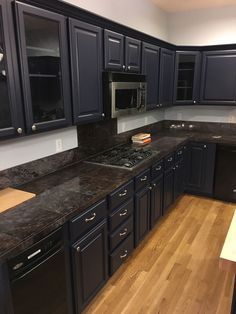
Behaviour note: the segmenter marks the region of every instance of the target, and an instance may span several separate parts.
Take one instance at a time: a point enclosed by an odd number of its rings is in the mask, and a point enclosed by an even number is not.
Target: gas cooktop
[[[139,147],[133,147],[133,146],[129,144],[125,144],[125,145],[118,146],[104,152],[93,157],[86,161],[86,162],[107,166],[128,169],[132,170],[132,169],[143,161],[152,156],[158,153],[157,151],[153,151],[147,148]]]

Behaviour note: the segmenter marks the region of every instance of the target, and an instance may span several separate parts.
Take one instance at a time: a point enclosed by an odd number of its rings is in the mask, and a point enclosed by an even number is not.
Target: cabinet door
[[[28,132],[32,132],[66,126],[71,123],[71,109],[70,92],[69,69],[68,63],[66,21],[64,17],[60,15],[27,5],[17,3],[18,25],[20,53],[22,69],[23,92],[24,96],[26,120],[27,128]]]
[[[157,108],[159,104],[159,71],[159,54],[160,48],[156,46],[145,43],[143,43],[142,48],[142,74],[146,75],[147,85],[147,110],[149,110]]]
[[[103,221],[94,229],[88,234],[72,246],[73,269],[74,289],[75,293],[76,313],[80,313],[81,311],[91,299],[99,290],[105,283],[107,279],[108,269],[107,235],[107,223]]]
[[[200,76],[199,78],[200,66],[200,52],[193,52],[195,51],[187,52],[182,52],[178,51],[180,52],[176,52],[175,71],[174,94],[174,104],[196,104],[198,101],[199,88],[199,84]]]
[[[172,205],[172,204],[174,200],[174,171],[172,168],[164,172],[164,183],[163,202],[163,213],[164,215],[170,205]]]
[[[201,86],[201,102],[207,104],[211,104],[226,105],[235,104],[236,96],[236,51],[235,50],[231,51],[211,51],[203,53],[202,73]]]
[[[73,103],[73,109],[74,121],[75,123],[86,122],[92,122],[100,120],[102,117],[102,29],[98,27],[81,22],[77,20],[71,19],[70,22],[70,32],[71,54],[72,81]]]
[[[110,70],[122,70],[125,68],[124,53],[124,36],[118,33],[113,32],[105,29],[104,34],[104,46],[105,44],[104,51],[104,59],[105,69]]]
[[[10,48],[15,48],[14,37],[13,23],[10,9],[9,4],[4,0],[0,0],[0,103],[0,137],[13,135],[16,134],[24,134],[24,129],[22,108],[19,79],[17,69],[18,69],[16,51]]]
[[[184,185],[185,173],[184,160],[183,160],[179,162],[175,165],[174,178],[174,200],[176,200],[184,191]]]
[[[213,185],[215,162],[215,155],[216,145],[212,143],[205,144],[203,143],[190,143],[188,150],[188,173],[187,184],[186,188],[187,192],[208,195],[212,195],[213,191]]]
[[[150,213],[151,228],[153,227],[158,220],[162,215],[163,194],[163,175],[162,175],[152,182],[151,199],[151,215]]]
[[[173,92],[174,76],[175,54],[175,52],[170,50],[165,49],[161,49],[160,63],[160,67],[159,88],[159,102],[161,107],[169,106],[173,104]]]
[[[150,191],[149,187],[145,188],[135,195],[135,245],[136,247],[139,243],[145,236],[149,231],[150,211]]]
[[[140,72],[141,68],[141,42],[138,40],[128,37],[126,37],[125,40],[125,53],[126,69],[130,72]]]

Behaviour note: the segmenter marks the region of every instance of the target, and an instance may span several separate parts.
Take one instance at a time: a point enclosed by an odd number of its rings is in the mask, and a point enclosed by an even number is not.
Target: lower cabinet
[[[73,271],[74,287],[75,305],[77,314],[83,309],[99,290],[106,282],[108,277],[108,266],[107,243],[107,224],[106,220],[104,220],[99,224],[87,234],[72,245],[72,263]]]
[[[174,201],[174,169],[171,167],[170,169],[165,171],[164,176],[164,184],[163,201],[163,215]]]
[[[153,181],[151,187],[152,187],[151,194],[151,199],[150,218],[150,228],[154,228],[153,227],[161,216],[162,216],[163,196],[163,174],[154,180]]]
[[[206,195],[211,196],[213,193],[213,186],[214,176],[215,160],[216,144],[212,143],[203,143],[191,142],[189,145],[187,155],[188,155],[187,166],[187,174],[186,191],[189,193]]]
[[[136,247],[139,243],[146,235],[149,231],[150,227],[150,207],[151,195],[150,186],[147,186],[135,195],[135,245]]]
[[[183,159],[182,161],[181,161],[177,163],[176,164],[174,168],[174,194],[173,196],[175,201],[184,191],[184,187],[185,171],[185,167]]]

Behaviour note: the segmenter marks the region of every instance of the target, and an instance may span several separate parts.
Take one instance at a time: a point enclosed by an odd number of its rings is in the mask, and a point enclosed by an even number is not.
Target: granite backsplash
[[[111,120],[107,120],[96,123],[78,126],[78,148],[70,150],[17,166],[0,172],[0,189],[10,186],[16,187],[23,184],[28,183],[38,178],[88,158],[88,157],[110,148],[116,145],[129,142],[132,135],[136,133],[145,131],[153,134],[170,129],[170,134],[179,130],[187,130],[193,132],[209,132],[218,135],[236,135],[236,124],[230,123],[197,122],[193,121],[181,121],[167,120],[155,123],[133,130],[118,134],[117,133],[117,122],[116,118]],[[178,125],[179,127],[175,129],[169,127],[173,125]]]

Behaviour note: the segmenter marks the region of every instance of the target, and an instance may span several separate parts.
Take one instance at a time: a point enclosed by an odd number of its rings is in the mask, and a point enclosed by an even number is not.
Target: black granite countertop
[[[0,214],[0,263],[16,255],[48,234],[82,211],[98,201],[104,198],[115,189],[125,183],[160,159],[179,148],[190,140],[208,142],[231,144],[236,144],[236,136],[224,136],[221,138],[212,138],[216,134],[173,130],[160,133],[153,138],[153,142],[147,146],[160,152],[158,154],[151,157],[143,162],[133,170],[113,168],[81,162],[63,169],[51,174],[19,187],[20,189],[31,192],[36,193],[36,197],[22,204],[8,210]]]

